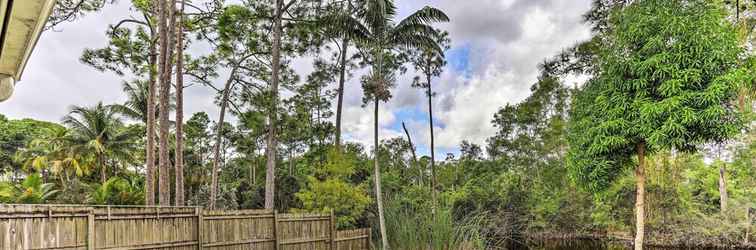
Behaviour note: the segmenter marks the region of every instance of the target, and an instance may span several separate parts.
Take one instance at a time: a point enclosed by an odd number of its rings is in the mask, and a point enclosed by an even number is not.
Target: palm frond
[[[397,28],[405,25],[422,24],[428,24],[436,22],[448,22],[449,18],[444,12],[439,9],[427,6],[423,8],[408,16],[397,24]]]

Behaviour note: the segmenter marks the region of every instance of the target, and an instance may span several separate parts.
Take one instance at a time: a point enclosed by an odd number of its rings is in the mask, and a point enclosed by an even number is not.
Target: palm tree
[[[365,102],[374,102],[374,176],[376,200],[378,207],[382,246],[386,250],[388,247],[381,189],[380,169],[377,155],[379,146],[378,133],[378,118],[379,103],[391,99],[390,88],[394,85],[395,73],[401,65],[401,58],[395,53],[397,49],[419,49],[424,48],[439,51],[443,51],[434,38],[438,36],[438,32],[429,24],[435,22],[445,22],[449,20],[445,13],[438,9],[427,6],[419,10],[400,21],[396,22],[392,20],[398,12],[393,0],[363,0],[359,4],[361,8],[354,17],[348,14],[343,14],[331,17],[327,21],[334,27],[344,27],[334,32],[351,38],[355,41],[363,57],[371,67],[371,71],[363,80],[363,88],[365,92]]]
[[[91,164],[91,158],[78,152],[72,147],[69,132],[65,127],[56,127],[51,130],[49,135],[43,138],[32,140],[24,150],[17,152],[18,161],[22,162],[22,167],[27,171],[34,169],[37,173],[41,173],[46,182],[49,173],[57,175],[61,181],[64,188],[73,175],[79,177],[89,173]]]
[[[123,116],[129,119],[141,122],[147,124],[149,86],[147,82],[139,80],[136,80],[131,82],[123,82],[122,89],[128,99],[122,104],[113,104],[112,109]]]
[[[72,149],[93,156],[99,169],[101,182],[104,183],[107,179],[108,164],[113,167],[119,164],[123,165],[133,162],[135,147],[133,140],[136,136],[135,131],[125,127],[112,106],[105,105],[100,102],[96,106],[88,107],[74,106],[71,112],[63,118],[63,123],[71,130],[70,139],[72,143]]]

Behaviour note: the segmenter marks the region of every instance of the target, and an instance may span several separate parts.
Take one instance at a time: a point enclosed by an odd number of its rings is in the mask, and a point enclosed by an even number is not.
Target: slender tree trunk
[[[430,165],[431,171],[431,184],[432,204],[431,213],[432,211],[432,216],[435,220],[436,210],[438,205],[437,196],[437,182],[435,168],[435,158],[434,135],[434,123],[433,119],[432,98],[433,93],[431,83],[431,74],[426,74],[427,87],[428,106],[429,114],[430,140],[430,154],[431,161]]]
[[[211,176],[211,180],[210,197],[209,205],[210,209],[215,209],[217,197],[218,179],[219,164],[221,160],[220,148],[222,142],[223,126],[227,104],[231,90],[231,84],[233,80],[237,68],[235,66],[231,72],[229,77],[224,87],[222,95],[221,106],[219,117],[216,130],[216,142],[213,148],[214,159],[213,164]]]
[[[293,150],[290,150],[289,153],[289,176],[293,176],[293,169],[294,165],[293,156]]]
[[[249,160],[249,183],[253,185],[254,187],[255,183],[255,161],[254,157],[251,157],[247,160]],[[250,154],[254,156],[254,151]]]
[[[342,45],[339,69],[338,95],[336,117],[335,140],[336,150],[341,152],[341,122],[343,110],[343,97],[345,84],[346,66],[346,61],[349,43],[349,39],[344,38],[342,41]]]
[[[265,201],[265,209],[274,209],[275,205],[274,201],[275,195],[275,171],[277,151],[277,129],[276,125],[277,121],[278,92],[280,63],[280,48],[282,32],[282,16],[283,0],[275,0],[275,9],[273,22],[273,36],[271,56],[272,58],[271,100],[269,115],[269,129],[267,138],[266,157],[267,157],[266,168]]]
[[[723,214],[727,209],[728,197],[726,179],[726,164],[722,161],[722,165],[719,170],[719,182],[720,204],[720,209]]]
[[[158,19],[160,36],[160,72],[159,109],[159,143],[158,164],[159,174],[158,182],[159,206],[170,206],[170,196],[169,165],[170,161],[168,151],[169,122],[168,118],[169,114],[168,110],[170,97],[170,76],[168,68],[170,64],[169,45],[170,47],[170,34],[167,22],[171,11],[167,0],[160,0],[159,15]]]
[[[644,237],[645,215],[644,210],[645,212],[645,142],[642,142],[637,145],[638,165],[635,172],[636,176],[636,201],[635,205],[636,221],[636,229],[634,249],[637,250],[642,250],[643,248]]]
[[[107,169],[106,167],[104,158],[101,153],[97,156],[100,167],[101,170],[100,173],[101,184],[104,184],[107,180],[107,175],[106,171]]]
[[[434,134],[434,123],[433,119],[432,98],[433,95],[431,81],[431,75],[426,73],[428,105],[429,115],[430,139],[430,153],[431,161],[430,165],[431,173],[431,188],[432,202],[431,211],[432,219],[435,221],[438,204],[437,191],[437,181],[435,167],[435,157]],[[432,237],[433,233],[431,230],[431,241],[433,240]],[[433,249],[433,245],[431,243],[431,249]],[[430,66],[430,59],[428,63]]]
[[[343,110],[343,98],[346,73],[347,55],[350,42],[348,38],[343,38],[342,41],[339,70],[339,81],[337,106],[336,117],[335,140],[336,150],[340,152],[341,150],[341,122]],[[351,1],[345,1],[346,7],[346,13],[351,13]]]
[[[176,36],[177,42],[176,48],[177,52],[176,63],[176,87],[175,85],[176,92],[175,137],[176,135],[175,144],[175,206],[185,206],[184,188],[183,143],[183,75],[183,57],[184,53],[183,42],[183,20],[184,15],[185,1],[181,0],[181,7],[179,15],[179,19],[174,28],[177,32]]]
[[[148,89],[147,107],[146,136],[147,143],[146,148],[146,160],[145,195],[145,205],[154,205],[155,203],[155,152],[155,98],[157,75],[157,51],[155,42],[153,40],[150,45],[150,52],[149,59],[150,67]]]
[[[381,236],[382,247],[384,250],[389,249],[388,240],[385,223],[383,204],[382,198],[381,183],[381,176],[379,164],[379,159],[378,155],[379,151],[378,126],[378,121],[379,115],[378,111],[379,105],[379,99],[376,98],[374,105],[374,178],[376,201],[378,207],[379,219],[379,224],[380,228]]]
[[[418,160],[416,154],[416,150],[409,133],[404,122],[402,122],[402,126],[405,133],[410,147],[410,151],[412,155],[413,159],[413,164],[420,169],[422,168],[418,165]],[[419,176],[419,182],[421,186],[423,184],[423,180],[422,175],[423,177],[423,171],[420,171]]]

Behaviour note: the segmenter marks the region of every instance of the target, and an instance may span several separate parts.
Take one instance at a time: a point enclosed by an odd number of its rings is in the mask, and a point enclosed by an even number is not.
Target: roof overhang
[[[36,44],[48,18],[55,4],[56,0],[0,0],[0,102],[8,99],[12,93],[15,82],[21,79],[26,64]]]

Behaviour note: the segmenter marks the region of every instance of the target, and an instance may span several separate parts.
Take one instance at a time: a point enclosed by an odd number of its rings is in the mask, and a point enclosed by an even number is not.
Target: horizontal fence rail
[[[111,250],[161,249],[182,250],[205,249],[220,250],[253,249],[276,250],[343,250],[370,249],[370,229],[361,229],[336,231],[334,214],[280,214],[272,210],[206,210],[196,207],[170,207],[47,205],[14,205],[0,204],[0,249],[49,250],[67,250],[71,249],[92,250],[98,249]]]

